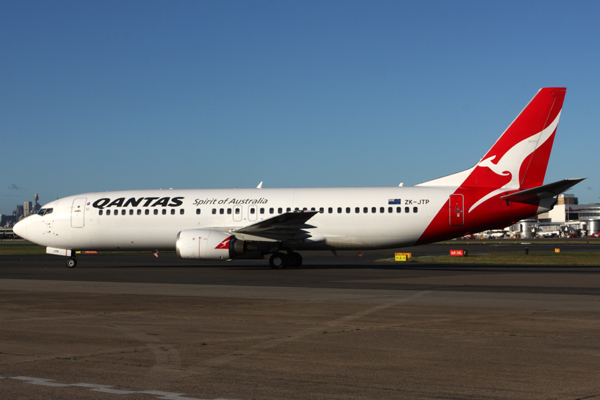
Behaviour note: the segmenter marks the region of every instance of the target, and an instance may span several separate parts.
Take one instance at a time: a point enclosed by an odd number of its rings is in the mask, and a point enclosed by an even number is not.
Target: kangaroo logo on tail
[[[506,176],[510,175],[510,181],[499,188],[487,194],[471,206],[469,213],[482,203],[498,194],[507,190],[520,189],[519,172],[523,163],[536,149],[544,144],[554,133],[559,121],[560,115],[560,111],[556,116],[553,122],[540,132],[519,142],[511,148],[494,164],[497,154],[484,159],[475,166],[480,167],[487,167],[494,173],[500,176]]]

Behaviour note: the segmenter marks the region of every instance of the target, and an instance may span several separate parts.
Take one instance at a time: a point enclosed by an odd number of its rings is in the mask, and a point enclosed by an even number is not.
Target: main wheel
[[[269,260],[269,263],[272,269],[281,269],[286,268],[286,267],[288,263],[288,258],[286,254],[278,252],[274,253],[273,253]]]
[[[73,257],[72,257],[67,260],[66,265],[69,268],[75,268],[77,265],[77,259]]]
[[[297,268],[301,266],[303,261],[302,257],[299,253],[295,252],[291,252],[293,253],[288,254],[288,264],[290,268]]]

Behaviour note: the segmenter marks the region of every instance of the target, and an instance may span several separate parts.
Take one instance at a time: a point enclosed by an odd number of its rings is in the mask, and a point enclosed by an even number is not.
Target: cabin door
[[[450,225],[455,226],[460,226],[464,225],[464,196],[461,194],[451,194],[449,202],[449,217]]]
[[[86,198],[75,198],[72,205],[71,220],[71,226],[74,228],[84,228],[84,216],[85,212]]]

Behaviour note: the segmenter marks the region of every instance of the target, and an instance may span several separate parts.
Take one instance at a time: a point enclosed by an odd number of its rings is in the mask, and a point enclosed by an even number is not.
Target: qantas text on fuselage
[[[413,186],[360,188],[300,188],[262,189],[262,184],[253,189],[141,190],[82,194],[59,199],[43,206],[39,213],[22,220],[13,229],[18,235],[46,247],[49,254],[68,256],[68,267],[76,266],[75,252],[85,250],[176,250],[179,257],[201,260],[223,260],[270,257],[268,262],[274,268],[299,266],[303,261],[299,252],[309,250],[378,249],[419,245],[502,227],[552,209],[559,194],[583,179],[570,179],[544,184],[544,179],[566,92],[565,87],[542,88],[476,165],[464,171]]]

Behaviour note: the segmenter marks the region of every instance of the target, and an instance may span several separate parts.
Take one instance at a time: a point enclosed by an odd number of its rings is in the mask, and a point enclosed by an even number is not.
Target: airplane
[[[69,268],[77,266],[76,251],[141,251],[176,251],[179,257],[186,259],[209,260],[262,259],[269,254],[269,264],[274,269],[300,266],[303,260],[300,251],[319,250],[362,250],[406,247],[446,240],[492,229],[501,229],[523,219],[551,210],[559,194],[586,178],[567,179],[547,184],[543,183],[566,91],[564,87],[548,87],[540,90],[476,165],[467,170],[412,186],[382,187],[299,188],[264,188],[238,189],[130,190],[80,194],[59,199],[44,205],[37,214],[27,217],[14,226],[14,232],[21,237],[45,247],[48,254],[66,256]]]

